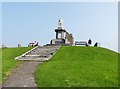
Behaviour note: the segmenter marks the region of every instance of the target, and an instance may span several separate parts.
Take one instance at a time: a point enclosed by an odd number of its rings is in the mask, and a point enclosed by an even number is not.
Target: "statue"
[[[60,18],[58,22],[58,27],[62,27],[61,28],[63,27],[63,22],[61,18]]]

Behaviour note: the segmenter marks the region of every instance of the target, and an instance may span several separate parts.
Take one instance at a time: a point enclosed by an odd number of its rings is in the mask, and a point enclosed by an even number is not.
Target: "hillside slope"
[[[96,47],[88,47],[72,46],[68,46],[64,47],[65,46],[61,47],[51,60],[43,64],[37,67],[39,68],[36,71],[36,80],[38,87],[77,87],[114,87],[118,86],[118,54],[115,52],[111,51],[107,49]]]

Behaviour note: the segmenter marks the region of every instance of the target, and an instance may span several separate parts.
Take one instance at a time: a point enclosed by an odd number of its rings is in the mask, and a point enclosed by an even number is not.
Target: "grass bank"
[[[36,71],[36,80],[38,87],[114,87],[118,86],[118,53],[111,51],[107,49],[96,47],[85,47],[75,46],[64,47],[63,45],[50,61],[44,63],[39,65]]]
[[[0,81],[4,81],[7,75],[9,75],[9,74],[13,68],[14,69],[19,63],[20,65],[21,61],[15,60],[15,57],[19,56],[29,50],[33,48],[31,47],[18,47],[20,48],[16,47],[18,48],[2,48],[2,79],[0,79]]]

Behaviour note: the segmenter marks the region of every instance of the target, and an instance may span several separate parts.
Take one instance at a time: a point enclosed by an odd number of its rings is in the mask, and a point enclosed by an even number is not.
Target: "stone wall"
[[[74,39],[72,33],[70,33],[66,32],[66,38],[68,42],[72,45],[73,45],[74,41]]]

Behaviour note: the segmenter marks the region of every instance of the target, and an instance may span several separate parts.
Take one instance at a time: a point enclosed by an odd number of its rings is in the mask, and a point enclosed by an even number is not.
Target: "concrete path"
[[[36,87],[35,78],[34,80],[34,75],[36,68],[38,65],[39,64],[43,62],[33,61],[24,61],[20,66],[13,70],[11,74],[8,76],[6,82],[5,80],[5,84],[4,82],[2,86],[5,87]]]

